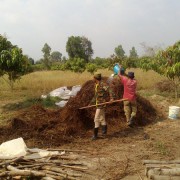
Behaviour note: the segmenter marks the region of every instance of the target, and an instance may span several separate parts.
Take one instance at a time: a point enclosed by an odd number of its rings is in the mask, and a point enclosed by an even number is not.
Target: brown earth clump
[[[20,112],[18,116],[12,119],[7,129],[3,129],[1,133],[6,141],[7,140],[21,136],[27,141],[33,141],[34,144],[50,146],[58,146],[64,143],[71,142],[74,137],[85,137],[88,131],[92,129],[94,124],[93,120],[95,111],[95,108],[91,108],[80,110],[79,107],[87,106],[90,102],[94,95],[94,83],[91,79],[83,85],[81,89],[75,97],[69,99],[69,100],[65,107],[56,111],[54,110],[45,109],[40,106],[34,106]],[[138,95],[137,97],[138,109],[136,120],[136,125],[144,125],[153,121],[156,117],[156,112],[152,105],[151,105],[149,101]],[[120,122],[125,122],[125,117],[123,109],[123,102],[119,103],[114,103],[106,107],[106,118],[108,123],[108,127],[113,130],[118,130]],[[115,93],[115,99],[119,99],[122,98],[123,90],[123,85],[115,77],[111,86],[111,87]],[[107,81],[107,77],[102,80]]]

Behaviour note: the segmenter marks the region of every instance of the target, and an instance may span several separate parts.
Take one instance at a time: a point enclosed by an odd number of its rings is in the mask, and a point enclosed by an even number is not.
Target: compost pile
[[[64,108],[57,110],[49,110],[37,105],[22,111],[16,117],[11,120],[9,125],[5,130],[4,127],[0,133],[3,136],[4,140],[20,137],[20,136],[27,141],[33,141],[34,144],[38,144],[40,146],[58,146],[64,143],[71,142],[74,137],[87,137],[87,132],[92,129],[94,124],[93,120],[95,111],[95,108],[91,108],[80,110],[79,107],[87,106],[90,102],[94,95],[94,83],[91,79],[83,85],[81,89],[75,97],[70,98],[68,102]],[[138,95],[137,100],[138,106],[138,110],[136,120],[136,126],[144,125],[153,121],[156,117],[156,111],[150,103],[149,101]],[[125,117],[123,109],[123,103],[121,102],[119,103],[114,103],[107,106],[106,111],[106,118],[108,123],[109,131],[113,130],[120,130],[119,123],[123,121],[125,125]],[[114,78],[113,82],[111,83],[111,87],[115,94],[115,99],[121,99],[123,92],[123,87],[118,79]],[[107,81],[107,77],[102,80]],[[108,102],[108,96],[107,99]]]

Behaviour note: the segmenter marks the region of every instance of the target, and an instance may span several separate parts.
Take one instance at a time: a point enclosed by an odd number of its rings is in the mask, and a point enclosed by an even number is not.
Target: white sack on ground
[[[0,159],[12,159],[18,157],[25,156],[26,154],[26,150],[27,148],[25,143],[23,139],[22,138],[19,138],[5,142],[0,145]]]
[[[69,91],[65,85],[64,87],[63,87],[61,87],[54,90],[49,93],[49,95],[55,97],[59,97],[64,96],[65,92],[68,90],[69,93]]]
[[[68,94],[71,96],[76,96],[78,92],[79,90],[80,92],[81,86],[79,85],[75,85],[77,86],[73,86],[71,92]]]
[[[55,104],[60,107],[64,107],[68,101],[69,98],[77,95],[77,94],[80,90],[81,89],[81,85],[75,85],[77,86],[73,86],[71,91],[69,90],[68,90],[66,86],[58,88],[54,90],[49,93],[49,96],[55,97],[59,97],[60,98],[64,100],[56,103]],[[41,98],[47,98],[47,95],[41,95]]]
[[[68,101],[66,101],[62,100],[62,101],[55,103],[56,105],[60,107],[64,107]]]
[[[81,87],[80,85],[75,85],[77,86],[73,86],[71,91],[67,89],[67,88],[66,86],[62,87],[61,87],[50,92],[49,95],[55,97],[60,97],[62,99],[68,99],[72,96],[76,96],[77,92],[80,91]]]

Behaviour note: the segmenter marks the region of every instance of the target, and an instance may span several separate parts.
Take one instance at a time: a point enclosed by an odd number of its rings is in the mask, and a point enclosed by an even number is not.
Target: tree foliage
[[[58,51],[53,51],[50,56],[52,62],[60,62],[62,57],[62,54]]]
[[[90,41],[85,37],[76,36],[73,36],[69,37],[67,42],[66,45],[66,50],[68,54],[70,59],[76,58],[80,58],[85,60],[86,62],[90,62],[89,61],[91,58],[93,54],[92,44],[91,41]]]
[[[120,45],[116,47],[114,51],[115,51],[116,56],[119,58],[124,58],[125,56],[125,51],[123,49],[122,45]]]
[[[28,61],[28,57],[23,55],[21,49],[17,47],[15,47],[9,50],[2,50],[0,54],[0,69],[5,73],[3,74],[7,74],[8,76],[9,81],[7,81],[11,88],[12,89],[13,89],[13,85],[16,80],[19,79],[20,79],[20,77],[28,72],[29,72],[30,68],[29,69],[30,65]]]
[[[92,73],[90,74],[94,74],[97,70],[97,66],[96,65],[92,63],[88,63],[87,65],[86,63],[86,68],[87,72]]]
[[[138,55],[136,50],[135,47],[132,47],[131,51],[130,49],[130,53],[129,57],[132,58],[138,58]]]
[[[165,76],[171,80],[174,84],[175,93],[175,97],[178,98],[178,91],[180,84],[180,40],[173,45],[174,46],[169,46],[167,49],[159,51],[156,55],[155,57],[144,57],[140,59],[139,63],[139,67],[146,70],[153,70],[158,73]]]
[[[92,63],[96,65],[98,69],[108,68],[109,66],[109,60],[107,58],[103,58],[97,57],[91,61]]]
[[[86,63],[84,59],[79,58],[75,58],[70,60],[69,59],[70,69],[70,70],[74,72],[81,73],[85,71],[86,67]]]
[[[47,70],[50,69],[51,65],[50,56],[51,51],[51,47],[46,43],[45,43],[42,49],[43,54],[44,52],[43,57],[43,61],[42,61],[44,65]]]

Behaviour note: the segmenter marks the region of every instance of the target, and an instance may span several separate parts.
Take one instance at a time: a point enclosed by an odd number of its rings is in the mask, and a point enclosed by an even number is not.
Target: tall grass
[[[47,94],[51,91],[57,88],[64,86],[82,85],[84,83],[88,80],[92,79],[93,77],[90,73],[86,72],[79,74],[81,73],[75,73],[68,71],[39,71],[41,72],[36,72],[23,76],[20,81],[17,81],[14,85],[14,89],[12,92],[5,81],[1,78],[0,79],[0,101],[7,101],[18,100],[26,98],[32,98],[39,97],[43,94]],[[142,70],[138,69],[131,69],[126,71],[134,71],[135,73],[135,78],[137,79],[138,83],[138,90],[145,89],[151,89],[158,82],[164,79],[166,79],[153,71],[143,72]],[[110,76],[113,72],[109,70],[105,69],[101,70],[98,70],[97,74],[98,73],[102,73],[103,76]]]

